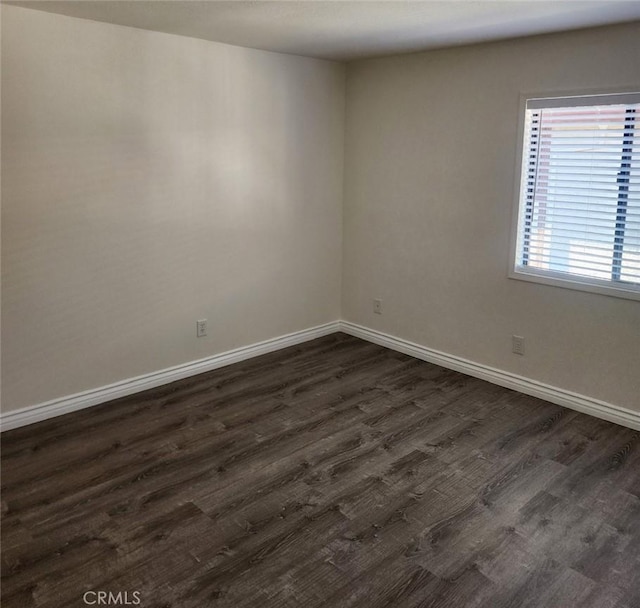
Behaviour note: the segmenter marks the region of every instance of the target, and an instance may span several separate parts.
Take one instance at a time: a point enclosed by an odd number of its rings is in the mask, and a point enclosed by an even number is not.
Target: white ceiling
[[[492,0],[352,1],[330,0],[321,1],[169,0],[28,0],[8,3],[83,18],[267,50],[344,61],[363,57],[413,51],[630,21],[640,19],[640,0]]]

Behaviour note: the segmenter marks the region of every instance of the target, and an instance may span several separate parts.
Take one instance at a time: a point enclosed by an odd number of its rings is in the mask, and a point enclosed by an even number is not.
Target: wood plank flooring
[[[640,606],[640,433],[431,365],[340,333],[120,400],[5,433],[2,439],[2,607],[83,607],[86,591],[121,593],[119,606],[138,598],[142,607],[431,608],[636,608]]]

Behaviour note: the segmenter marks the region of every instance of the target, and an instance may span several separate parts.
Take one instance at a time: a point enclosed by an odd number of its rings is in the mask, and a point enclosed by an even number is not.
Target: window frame
[[[592,97],[632,93],[637,94],[640,87],[637,84],[622,88],[589,90],[573,90],[524,92],[519,94],[519,102],[514,177],[513,207],[510,236],[508,278],[512,279],[556,287],[640,301],[640,286],[626,288],[623,283],[617,284],[607,280],[578,276],[573,276],[548,270],[542,270],[529,267],[525,270],[517,264],[519,248],[518,235],[521,218],[524,211],[520,204],[522,182],[525,177],[522,162],[523,158],[527,102],[534,99],[546,99],[578,97]],[[597,105],[595,98],[593,105]]]

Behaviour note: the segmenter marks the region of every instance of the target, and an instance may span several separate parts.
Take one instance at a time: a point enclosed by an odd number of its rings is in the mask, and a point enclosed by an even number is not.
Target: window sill
[[[605,281],[595,279],[581,278],[568,278],[565,274],[559,275],[545,271],[527,270],[518,267],[512,269],[509,274],[509,278],[551,286],[587,292],[614,297],[633,300],[640,301],[640,287],[635,287],[631,285],[627,288],[622,284],[613,285]]]

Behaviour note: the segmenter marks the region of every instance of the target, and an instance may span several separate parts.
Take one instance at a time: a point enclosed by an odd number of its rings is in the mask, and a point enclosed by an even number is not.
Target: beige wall
[[[2,410],[9,411],[335,320],[340,317],[341,217],[344,115],[344,67],[336,64],[65,17],[27,9],[2,6]],[[209,319],[209,337],[195,338],[195,320]]]
[[[640,24],[635,24],[358,62],[349,65],[347,84],[347,121],[345,163],[343,318],[426,346],[628,408],[640,411],[640,302],[507,279],[508,255],[513,202],[519,93],[624,87],[640,88]],[[526,357],[511,355],[511,334],[526,337]],[[372,314],[372,297],[383,299],[383,315]]]
[[[639,24],[351,63],[347,69],[346,157],[343,166],[344,67],[331,63],[252,50],[2,6],[2,410],[10,411],[342,318],[458,356],[640,411],[640,303],[507,279],[508,251],[514,187],[519,92],[640,86]],[[510,335],[525,335],[527,352],[523,359],[510,353]],[[209,318],[209,337],[195,339],[195,319]],[[383,298],[384,315],[373,315],[371,299]],[[344,262],[340,276],[343,229]]]

